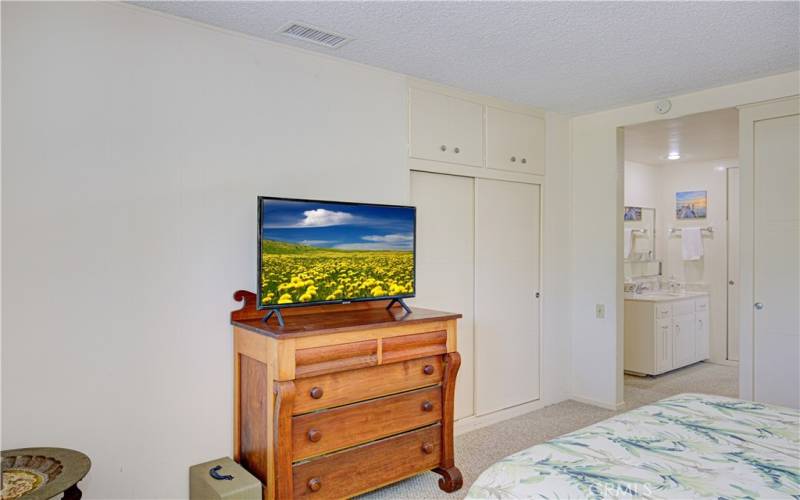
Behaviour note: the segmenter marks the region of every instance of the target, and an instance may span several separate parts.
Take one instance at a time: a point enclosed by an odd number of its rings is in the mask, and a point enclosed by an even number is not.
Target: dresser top
[[[408,314],[399,306],[386,310],[387,301],[363,302],[343,304],[285,308],[281,310],[285,318],[285,326],[281,327],[274,316],[266,323],[261,320],[270,311],[266,309],[256,310],[256,296],[251,292],[239,291],[234,294],[234,299],[245,303],[242,308],[231,313],[231,324],[270,337],[281,339],[337,333],[344,331],[364,330],[435,321],[442,321],[460,318],[461,314],[412,307],[412,313]]]

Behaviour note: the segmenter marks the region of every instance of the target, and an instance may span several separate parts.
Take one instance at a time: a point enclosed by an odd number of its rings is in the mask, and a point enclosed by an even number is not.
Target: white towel
[[[682,257],[684,261],[692,261],[699,260],[703,257],[704,251],[701,232],[701,228],[694,227],[696,228],[685,228],[681,230],[682,242]]]
[[[633,245],[633,228],[624,228],[624,258],[629,258],[631,254]]]

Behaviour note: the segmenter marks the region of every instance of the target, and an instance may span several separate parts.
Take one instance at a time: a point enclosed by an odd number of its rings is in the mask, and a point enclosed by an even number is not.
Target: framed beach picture
[[[676,219],[691,219],[706,218],[707,210],[707,191],[687,191],[676,193]]]
[[[624,221],[641,221],[642,217],[642,207],[624,207]]]

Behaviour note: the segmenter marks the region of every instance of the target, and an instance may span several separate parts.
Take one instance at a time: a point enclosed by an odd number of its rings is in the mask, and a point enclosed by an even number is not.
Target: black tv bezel
[[[257,275],[256,294],[257,298],[256,305],[257,310],[281,309],[289,307],[301,307],[337,304],[346,304],[356,302],[385,301],[395,299],[413,298],[416,294],[416,206],[371,203],[351,202],[331,200],[322,200],[265,196],[257,196],[257,202],[258,206],[257,217],[258,236],[257,241]],[[319,203],[324,203],[359,206],[367,206],[411,209],[413,214],[413,247],[412,251],[413,265],[412,280],[414,293],[399,295],[388,295],[380,297],[368,297],[327,301],[323,300],[319,301],[301,303],[261,305],[262,290],[260,283],[261,279],[262,259],[262,200],[289,201]]]

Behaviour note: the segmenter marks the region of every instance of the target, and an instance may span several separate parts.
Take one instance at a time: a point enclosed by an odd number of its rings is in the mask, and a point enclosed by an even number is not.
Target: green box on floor
[[[262,485],[259,480],[230,458],[225,457],[190,467],[190,500],[262,500]]]

